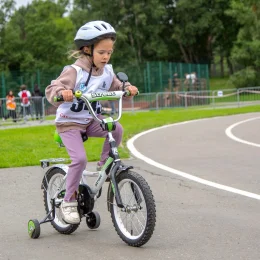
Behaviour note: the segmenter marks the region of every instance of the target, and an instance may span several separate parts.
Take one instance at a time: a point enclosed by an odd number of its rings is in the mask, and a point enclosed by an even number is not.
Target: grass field
[[[226,78],[210,78],[209,82],[210,84],[210,90],[217,90],[230,89],[234,89],[235,87],[230,81],[228,77],[224,77]]]
[[[39,165],[39,160],[49,158],[68,158],[68,156],[65,148],[59,148],[53,140],[54,126],[50,125],[51,126],[41,126],[26,128],[21,128],[2,130],[0,132],[1,136],[0,153],[1,158],[0,163],[0,168],[18,167]],[[122,147],[119,147],[119,150],[121,158],[129,158],[129,153],[126,147],[126,141],[134,135],[145,130],[164,125],[190,120],[211,117],[253,112],[260,112],[260,106],[252,106],[250,107],[224,109],[205,110],[191,109],[173,109],[158,111],[131,113],[124,113],[120,121],[124,129],[124,133]],[[102,146],[104,139],[98,138],[91,138],[86,142],[84,143],[89,161],[97,161],[101,152]]]

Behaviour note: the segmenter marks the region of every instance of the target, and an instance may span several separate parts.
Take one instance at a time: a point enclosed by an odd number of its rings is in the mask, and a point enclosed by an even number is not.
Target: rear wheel
[[[65,194],[65,182],[64,177],[66,174],[62,169],[58,168],[55,168],[51,169],[47,176],[47,183],[44,183],[44,187],[48,187],[43,191],[44,203],[45,209],[47,214],[51,211],[53,206],[55,206],[55,217],[53,221],[51,221],[52,226],[60,233],[65,234],[70,234],[74,232],[79,226],[79,224],[68,224],[64,222],[61,215],[60,206]],[[55,205],[52,205],[52,199],[55,194],[56,194],[55,199]]]
[[[156,219],[156,211],[154,199],[150,188],[148,184],[144,178],[140,175],[132,171],[127,171],[119,174],[116,178],[120,192],[121,197],[124,208],[119,208],[116,203],[115,197],[111,186],[110,195],[110,207],[111,217],[115,228],[118,234],[122,240],[131,246],[139,247],[143,245],[148,242],[152,235],[155,227]]]

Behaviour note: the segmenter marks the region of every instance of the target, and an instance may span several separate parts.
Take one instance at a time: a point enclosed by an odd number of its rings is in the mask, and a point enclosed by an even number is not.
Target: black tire
[[[117,206],[114,194],[113,195],[112,186],[110,189],[109,194],[110,211],[113,224],[117,233],[124,242],[131,246],[138,247],[143,245],[148,242],[152,235],[154,231],[156,220],[156,209],[153,195],[151,190],[147,182],[142,176],[135,172],[131,171],[127,171],[120,174],[116,177],[121,196],[122,202],[126,210],[125,212]],[[134,220],[137,222],[133,224]],[[125,198],[129,195],[129,198]],[[121,214],[125,216],[123,218]]]
[[[32,219],[34,220],[29,220],[28,225],[28,233],[31,238],[36,239],[40,236],[40,224],[38,220],[36,219]]]
[[[91,211],[93,212],[88,213],[86,217],[86,222],[87,226],[91,229],[97,229],[100,225],[101,221],[99,213],[95,211]]]
[[[47,176],[47,185],[45,182],[43,186],[48,188],[44,189],[43,194],[45,210],[47,215],[52,208],[51,197],[57,190],[57,188],[60,188],[60,191],[65,190],[65,181],[62,186],[61,188],[62,180],[62,179],[66,174],[62,169],[58,168],[55,168],[51,169]],[[55,230],[62,234],[70,234],[74,232],[79,226],[79,224],[68,224],[64,222],[61,216],[60,208],[59,206],[55,208],[55,218],[51,223]]]

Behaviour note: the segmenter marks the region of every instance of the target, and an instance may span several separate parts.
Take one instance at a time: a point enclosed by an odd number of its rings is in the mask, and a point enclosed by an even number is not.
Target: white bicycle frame
[[[79,99],[84,101],[93,117],[93,119],[103,125],[105,121],[98,118],[93,109],[90,102],[104,100],[118,100],[118,117],[115,119],[109,117],[114,123],[120,120],[122,113],[122,100],[123,96],[127,95],[129,93],[125,91],[114,91],[112,92],[107,92],[82,94]],[[95,201],[98,198],[99,192],[105,181],[108,176],[106,172],[107,168],[112,164],[112,169],[116,162],[120,161],[119,158],[115,160],[113,158],[109,157],[106,162],[103,166],[96,179],[92,187],[89,186],[91,194]],[[45,183],[47,184],[46,188],[43,182],[41,188],[47,190],[48,182],[46,177],[50,171],[54,168],[58,168],[62,170],[66,173],[61,184],[61,185],[51,199],[54,199],[57,204],[62,202],[62,199],[57,199],[58,194],[61,192],[60,187],[63,187],[67,177],[69,167],[65,164],[53,164],[44,175]],[[70,161],[70,159],[60,158],[52,158],[40,160],[42,169],[44,169],[54,163]],[[87,176],[97,176],[94,174],[89,174],[85,169],[82,174],[81,184],[87,184],[85,180]],[[108,135],[109,143],[115,142],[112,134],[109,130]],[[118,154],[117,148],[113,148],[113,154]]]

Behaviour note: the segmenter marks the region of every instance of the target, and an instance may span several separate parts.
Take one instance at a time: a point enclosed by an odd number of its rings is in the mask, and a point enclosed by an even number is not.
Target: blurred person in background
[[[41,91],[38,85],[36,83],[34,87],[34,92],[32,94],[32,99],[34,106],[36,118],[36,120],[39,120],[39,117],[42,121],[43,110],[42,101],[42,99],[44,95]]]
[[[111,109],[111,113],[109,114],[114,115],[116,112],[115,105],[115,101],[111,100],[109,100],[109,104]]]
[[[192,72],[190,75],[191,79],[192,89],[194,90],[198,90],[196,84],[197,86],[196,82],[197,84],[197,79],[196,72]]]
[[[31,99],[31,94],[29,90],[27,90],[27,86],[23,84],[20,88],[20,92],[18,94],[21,100],[21,109],[20,114],[23,115],[24,118],[27,119],[27,116],[30,115],[33,120],[33,115],[32,115],[30,99]]]
[[[14,123],[15,122],[17,121],[16,111],[16,107],[15,96],[14,97],[13,92],[11,89],[8,93],[8,95],[6,97],[6,108],[8,112],[7,117],[8,118],[12,118]]]

